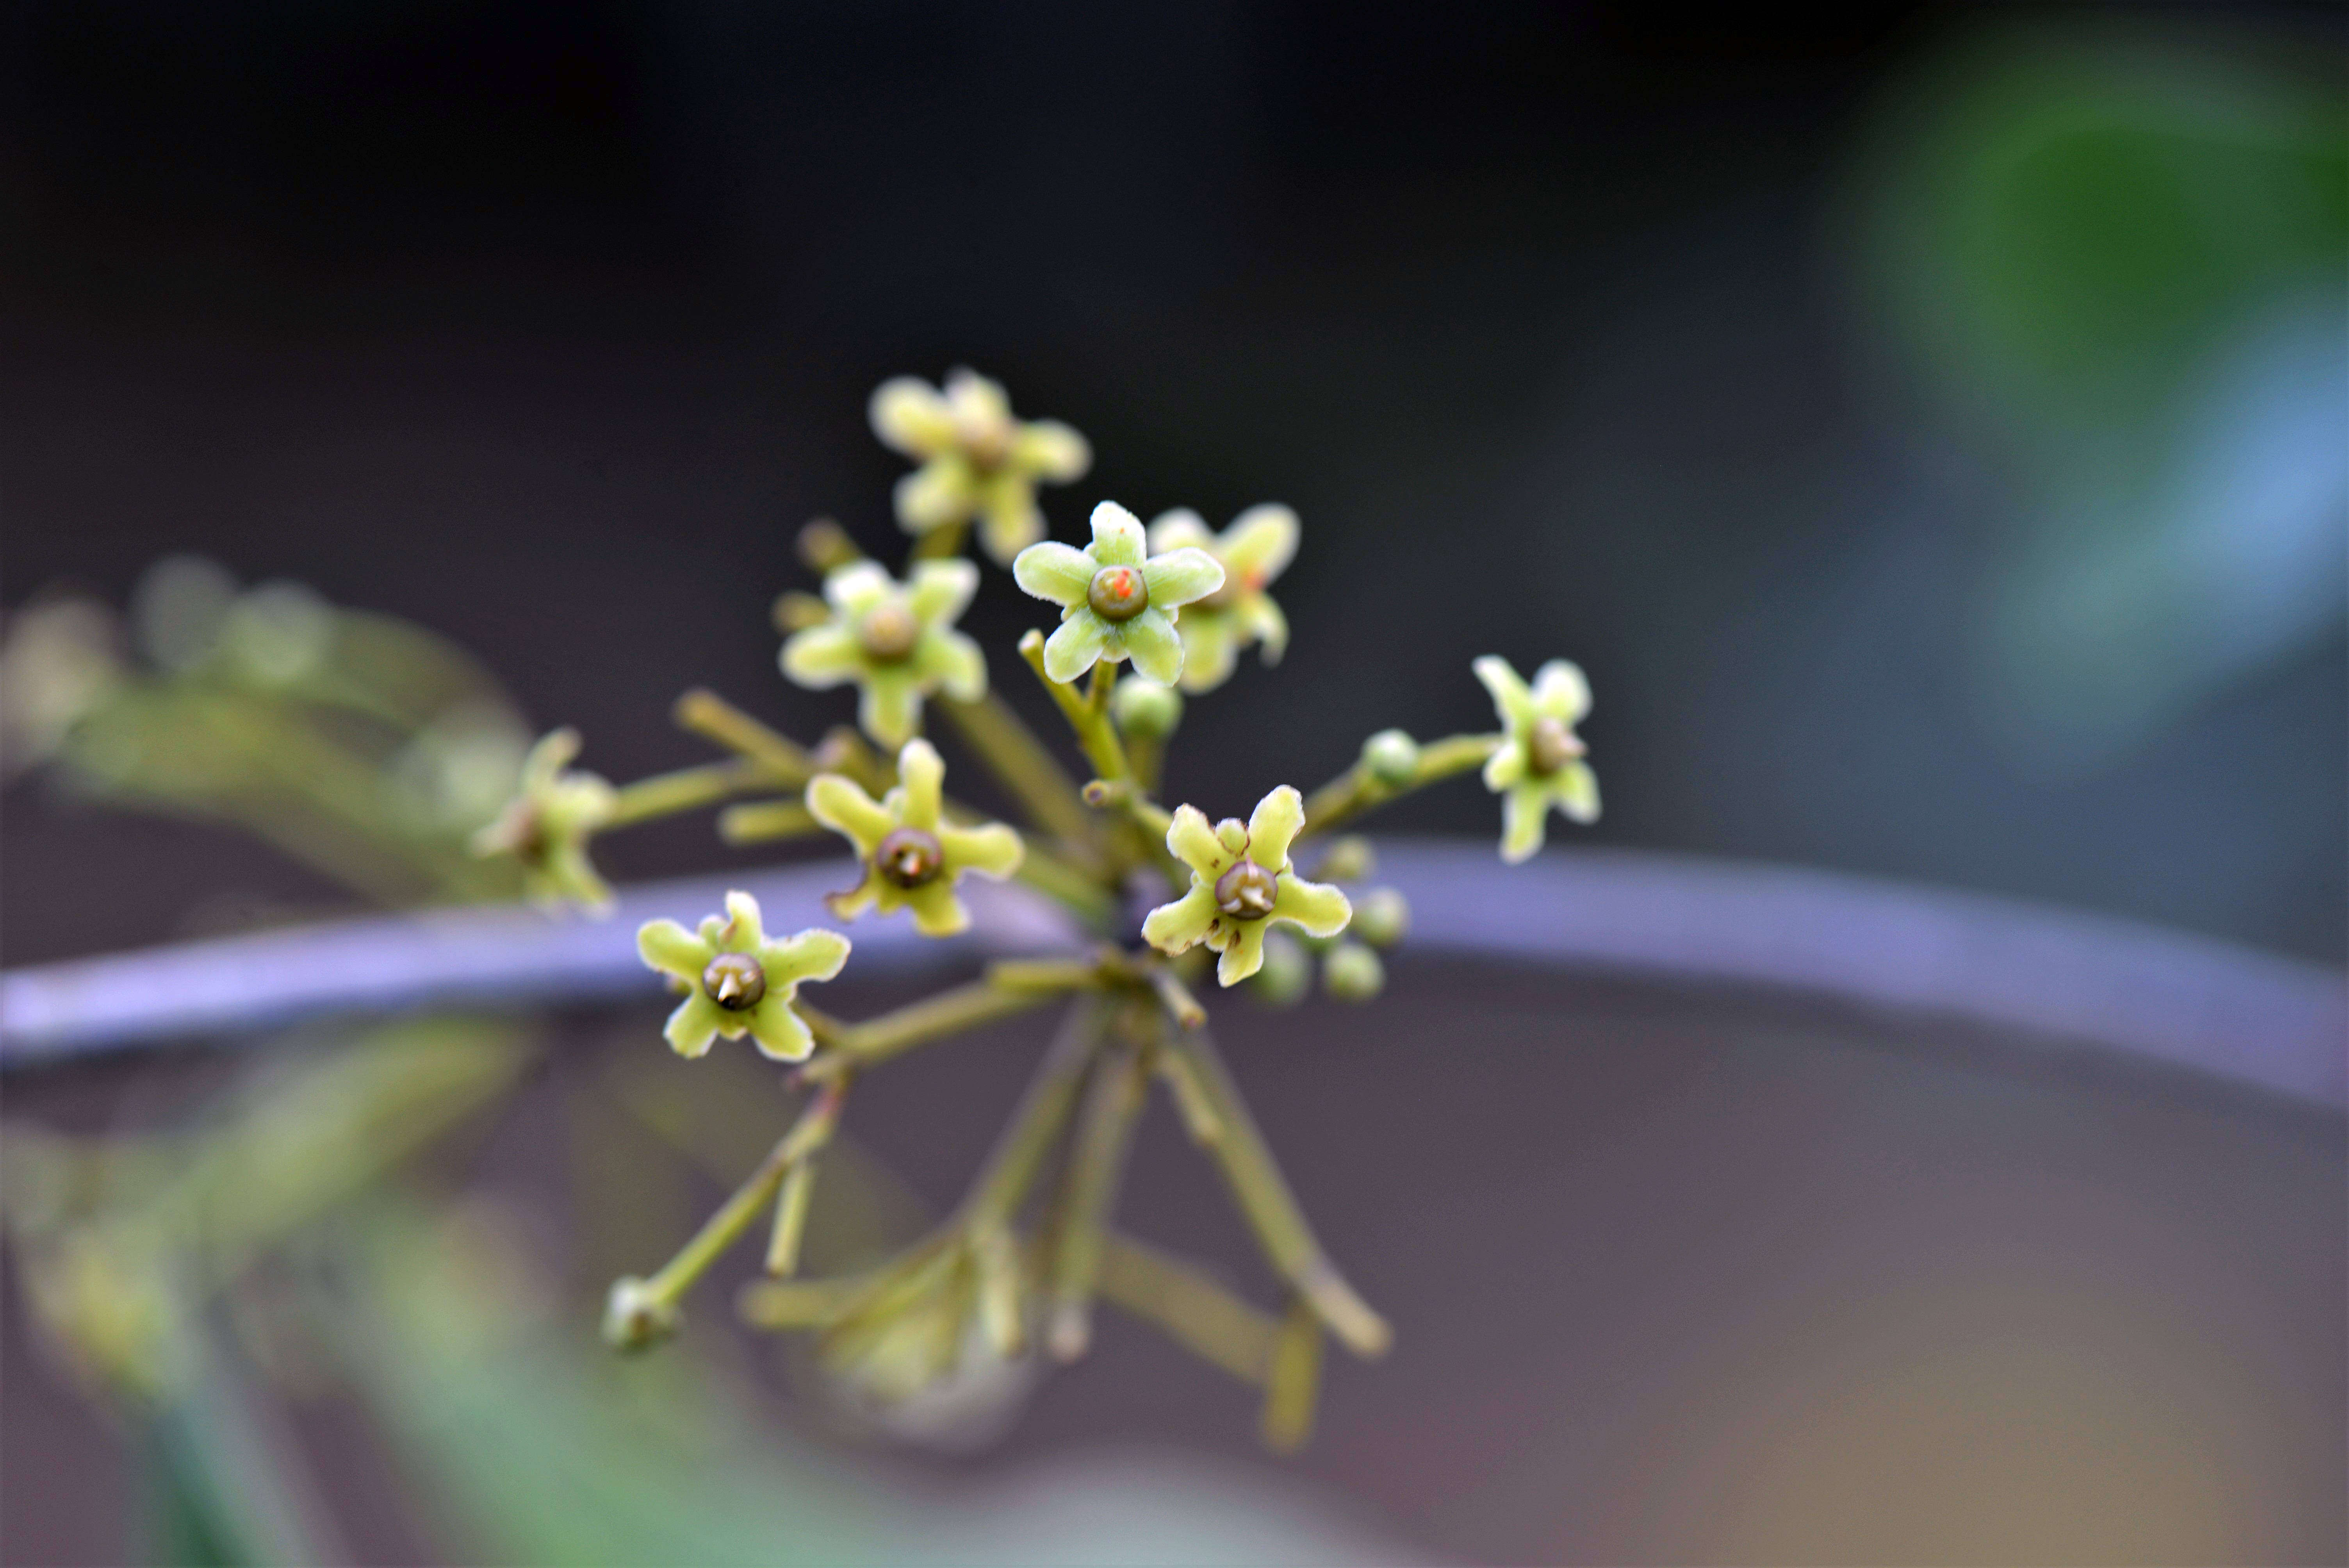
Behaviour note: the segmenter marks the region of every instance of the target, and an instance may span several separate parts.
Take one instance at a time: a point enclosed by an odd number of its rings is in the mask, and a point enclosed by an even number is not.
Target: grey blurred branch
[[[1504,874],[1486,844],[1384,841],[1378,881],[1401,888],[1413,903],[1412,954],[1512,959],[1686,984],[1753,988],[1980,1027],[2028,1040],[2135,1055],[2328,1106],[2344,1104],[2349,991],[2339,974],[2201,938],[1997,899],[1795,870],[1625,852],[1555,853]],[[509,906],[361,919],[0,973],[0,1066],[12,1069],[164,1040],[236,1033],[323,1013],[661,997],[634,953],[638,921],[715,910],[726,886],[747,886],[760,897],[776,931],[825,922],[820,895],[850,877],[843,864],[740,876],[691,879],[629,888],[613,919],[553,918]],[[1048,901],[1015,885],[971,887],[978,935],[924,943],[899,923],[865,921],[855,932],[861,975],[959,965],[1005,953],[1074,949],[1083,938]]]

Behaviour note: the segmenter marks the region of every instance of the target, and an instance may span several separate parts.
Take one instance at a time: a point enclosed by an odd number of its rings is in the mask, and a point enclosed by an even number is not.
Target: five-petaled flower
[[[1138,673],[1162,685],[1174,686],[1184,673],[1184,647],[1175,627],[1180,608],[1215,593],[1225,582],[1224,569],[1206,550],[1184,546],[1155,556],[1148,554],[1144,531],[1132,512],[1113,502],[1102,501],[1092,513],[1092,543],[1081,550],[1056,542],[1039,542],[1019,552],[1013,576],[1024,592],[1062,605],[1062,624],[1044,644],[1045,672],[1053,681],[1071,682],[1099,661],[1115,662],[1131,657]]]
[[[1276,664],[1286,648],[1289,630],[1284,614],[1264,589],[1287,568],[1296,552],[1300,529],[1295,512],[1286,506],[1268,504],[1248,508],[1220,536],[1211,532],[1198,514],[1186,509],[1164,512],[1149,525],[1150,549],[1162,553],[1190,546],[1206,551],[1226,571],[1223,586],[1190,605],[1177,623],[1185,655],[1182,685],[1186,691],[1204,692],[1221,685],[1233,672],[1238,652],[1251,642],[1260,643],[1265,664]]]
[[[917,930],[927,936],[949,936],[968,927],[970,914],[953,889],[966,871],[999,880],[1013,874],[1024,856],[1024,844],[1016,830],[1001,822],[958,828],[942,820],[941,796],[944,764],[935,748],[918,738],[905,745],[898,757],[899,784],[877,802],[853,780],[836,774],[818,775],[806,787],[806,808],[819,821],[852,841],[866,872],[857,887],[827,896],[826,904],[840,919],[852,919],[870,906],[884,914],[909,907]]]
[[[1217,978],[1226,987],[1255,975],[1262,963],[1265,934],[1272,922],[1293,923],[1315,937],[1332,937],[1347,926],[1352,912],[1345,893],[1334,886],[1303,881],[1291,867],[1288,850],[1305,822],[1302,801],[1296,789],[1282,785],[1262,799],[1246,825],[1232,818],[1213,825],[1195,808],[1186,805],[1176,810],[1166,836],[1167,849],[1192,871],[1193,887],[1180,898],[1152,911],[1143,923],[1143,936],[1155,948],[1173,955],[1202,943],[1219,954]]]
[[[474,834],[471,847],[476,856],[512,855],[521,869],[525,896],[545,906],[572,901],[599,911],[609,908],[613,894],[588,858],[587,841],[610,819],[616,800],[614,787],[596,774],[564,769],[581,748],[578,731],[565,727],[549,733],[533,745],[522,765],[518,792],[495,819]]]
[[[681,983],[687,993],[666,1024],[663,1035],[680,1056],[698,1057],[720,1034],[732,1040],[749,1033],[762,1055],[780,1061],[799,1062],[812,1054],[813,1041],[806,1023],[791,1007],[800,983],[830,980],[840,973],[852,948],[848,938],[838,933],[815,927],[785,938],[769,939],[763,932],[760,906],[750,894],[738,891],[726,894],[726,916],[706,916],[697,934],[667,918],[649,922],[638,930],[638,948],[645,964]]]
[[[854,679],[861,686],[860,724],[875,742],[895,751],[918,730],[923,697],[940,688],[956,700],[974,701],[986,693],[985,657],[973,640],[952,627],[977,589],[978,568],[966,560],[916,562],[905,584],[900,585],[877,563],[862,560],[830,573],[823,586],[833,619],[792,634],[780,652],[783,673],[800,685],[819,689]]]
[[[1065,483],[1081,477],[1091,465],[1091,450],[1083,437],[1063,422],[1016,420],[1001,385],[967,369],[951,371],[941,391],[914,377],[895,377],[876,389],[868,410],[873,429],[885,443],[923,465],[898,482],[893,500],[901,526],[916,536],[979,518],[984,546],[999,562],[1007,562],[1046,531],[1034,497],[1037,481]]]
[[[1590,709],[1590,695],[1584,674],[1571,662],[1553,659],[1541,666],[1530,689],[1506,659],[1488,655],[1475,661],[1473,670],[1491,693],[1506,730],[1503,742],[1485,765],[1482,777],[1489,789],[1504,795],[1503,860],[1513,864],[1529,858],[1543,846],[1547,811],[1553,803],[1571,820],[1585,824],[1597,820],[1601,810],[1596,775],[1583,758],[1587,748],[1572,728]]]

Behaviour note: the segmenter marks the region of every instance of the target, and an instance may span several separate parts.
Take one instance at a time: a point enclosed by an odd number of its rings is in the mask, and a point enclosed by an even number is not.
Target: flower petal
[[[1009,459],[1009,467],[1053,483],[1068,482],[1082,476],[1090,468],[1092,455],[1087,439],[1071,426],[1057,420],[1039,420],[1021,425],[1014,437]]]
[[[1044,652],[1045,671],[1051,679],[1065,683],[1074,681],[1102,656],[1111,641],[1109,624],[1088,609],[1080,609],[1063,622],[1046,642]]]
[[[918,727],[921,701],[917,676],[909,666],[868,668],[863,684],[859,716],[861,727],[874,742],[888,750],[896,750],[914,736]]]
[[[1227,988],[1255,975],[1261,966],[1268,921],[1252,920],[1234,923],[1230,940],[1223,949],[1216,968],[1218,983]]]
[[[1475,674],[1493,696],[1498,715],[1506,725],[1514,729],[1529,726],[1537,716],[1533,705],[1532,694],[1514,669],[1506,660],[1494,655],[1476,658],[1472,666]]]
[[[1049,541],[1033,544],[1021,551],[1012,564],[1013,576],[1019,587],[1031,595],[1070,606],[1085,602],[1096,567],[1089,555],[1063,542]]]
[[[854,781],[841,775],[821,774],[811,779],[805,790],[805,807],[819,822],[851,840],[860,858],[870,859],[882,839],[897,825],[891,813]]]
[[[917,738],[908,741],[898,753],[897,765],[900,781],[899,811],[905,826],[932,832],[938,825],[945,765],[937,750],[926,741]]]
[[[1200,877],[1211,882],[1229,868],[1237,855],[1219,841],[1216,829],[1197,808],[1186,804],[1178,807],[1173,815],[1165,841],[1168,851]]]
[[[882,565],[870,560],[859,560],[828,573],[823,584],[823,597],[834,609],[851,617],[868,612],[897,588],[895,581]]]
[[[1185,546],[1149,559],[1143,569],[1152,607],[1167,611],[1206,597],[1222,588],[1226,578],[1225,568],[1206,550]]]
[[[849,937],[823,927],[812,927],[779,940],[762,944],[758,954],[771,993],[788,992],[802,981],[830,981],[841,972],[853,948]]]
[[[1137,672],[1160,685],[1174,686],[1181,679],[1184,665],[1183,645],[1168,615],[1154,603],[1117,628]]]
[[[1289,626],[1284,613],[1269,595],[1257,593],[1245,596],[1237,611],[1244,634],[1254,636],[1260,644],[1263,662],[1268,665],[1278,664],[1287,648],[1289,639]]]
[[[826,908],[834,917],[843,921],[854,921],[891,887],[876,870],[868,866],[863,879],[855,887],[826,894],[823,899]]]
[[[1296,513],[1286,505],[1264,504],[1247,509],[1225,531],[1215,551],[1229,573],[1247,587],[1259,588],[1277,578],[1294,559],[1301,529]]]
[[[999,881],[1015,873],[1024,858],[1024,842],[1017,830],[1005,823],[989,823],[971,828],[945,827],[936,830],[949,875],[969,871]]]
[[[964,366],[950,371],[945,385],[945,395],[961,434],[1003,426],[1010,422],[1011,411],[1007,392],[1000,384]]]
[[[1143,566],[1146,556],[1146,539],[1141,523],[1129,510],[1113,501],[1104,500],[1097,505],[1091,517],[1092,542],[1090,552],[1097,567],[1113,565]]]
[[[1483,780],[1488,789],[1497,793],[1513,787],[1526,778],[1528,770],[1525,743],[1514,738],[1506,739],[1487,760],[1482,771]]]
[[[715,944],[722,952],[756,952],[765,941],[761,907],[754,896],[744,891],[736,890],[727,892],[724,903],[727,917]]]
[[[1334,885],[1309,882],[1285,872],[1278,878],[1276,900],[1270,919],[1295,923],[1315,937],[1331,937],[1345,929],[1351,917],[1351,905],[1345,893]]]
[[[971,562],[958,558],[950,560],[926,560],[915,563],[908,583],[908,605],[917,622],[925,626],[952,624],[969,604],[978,583],[978,568]]]
[[[909,660],[919,681],[926,686],[938,686],[957,701],[977,701],[987,690],[986,660],[977,643],[961,633],[935,626],[923,632]]]
[[[1247,851],[1248,845],[1247,825],[1236,818],[1226,818],[1216,823],[1215,832],[1220,846],[1232,859],[1236,860]]]
[[[980,491],[978,507],[983,518],[981,540],[990,557],[1006,565],[1015,560],[1019,551],[1041,540],[1045,532],[1044,520],[1035,501],[1032,481],[1017,473],[1004,473],[988,481]]]
[[[552,786],[566,765],[578,755],[582,742],[580,733],[572,727],[564,727],[550,732],[532,745],[523,762],[521,772],[523,793],[533,793]]]
[[[867,413],[874,434],[888,447],[906,455],[926,459],[952,445],[955,433],[949,404],[938,390],[913,377],[898,377],[885,382],[872,394]]]
[[[1595,773],[1586,762],[1575,761],[1563,768],[1554,781],[1555,794],[1562,810],[1570,820],[1582,824],[1595,822],[1600,815],[1599,793]]]
[[[747,1020],[748,1029],[760,1053],[772,1061],[795,1062],[805,1060],[813,1051],[813,1039],[805,1023],[794,1013],[786,997],[771,991],[742,1016]]]
[[[636,934],[640,957],[648,967],[697,985],[701,975],[715,955],[715,948],[673,920],[660,919],[646,923]]]
[[[1509,788],[1504,796],[1504,829],[1500,854],[1506,862],[1515,864],[1530,858],[1541,849],[1545,837],[1545,820],[1552,795],[1552,786],[1546,780],[1523,780]]]
[[[955,894],[949,882],[942,879],[905,891],[902,903],[910,910],[916,931],[925,936],[942,937],[957,934],[970,925],[969,911]]]
[[[1153,947],[1170,955],[1181,954],[1200,943],[1219,917],[1210,885],[1199,884],[1180,898],[1153,909],[1143,923],[1142,935]]]
[[[917,534],[968,519],[975,511],[978,496],[968,465],[957,454],[949,453],[933,459],[920,469],[899,479],[893,491],[893,506],[903,530]]]
[[[1191,509],[1178,508],[1163,512],[1150,523],[1147,531],[1148,548],[1153,554],[1163,553],[1187,547],[1206,548],[1214,544],[1214,536],[1199,514]]]
[[[611,889],[595,870],[582,841],[572,840],[556,843],[548,851],[546,872],[548,882],[560,896],[597,915],[608,914],[616,901]]]
[[[1206,609],[1194,603],[1180,618],[1176,628],[1183,644],[1184,659],[1181,686],[1185,692],[1199,693],[1214,689],[1228,678],[1237,664],[1237,646],[1230,613]]]
[[[1301,795],[1293,786],[1282,785],[1265,795],[1248,820],[1247,856],[1265,870],[1278,872],[1288,869],[1289,847],[1305,822]]]
[[[854,633],[846,625],[833,624],[807,628],[792,634],[784,644],[780,655],[781,668],[789,679],[812,690],[831,687],[851,678],[864,667],[864,656]]]
[[[1533,706],[1539,714],[1557,718],[1571,726],[1588,714],[1592,701],[1587,678],[1578,665],[1568,660],[1555,659],[1545,663],[1537,671],[1532,692]]]
[[[723,1011],[698,988],[698,982],[695,990],[673,1010],[663,1028],[664,1037],[678,1055],[694,1059],[705,1054],[719,1030]]]

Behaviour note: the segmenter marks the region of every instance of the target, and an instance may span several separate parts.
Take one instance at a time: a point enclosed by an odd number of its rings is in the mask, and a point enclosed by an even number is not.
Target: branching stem
[[[1401,785],[1388,785],[1375,779],[1361,760],[1314,792],[1306,800],[1304,837],[1325,832],[1377,806],[1433,783],[1482,767],[1506,738],[1497,734],[1454,736],[1422,747],[1413,777]]]

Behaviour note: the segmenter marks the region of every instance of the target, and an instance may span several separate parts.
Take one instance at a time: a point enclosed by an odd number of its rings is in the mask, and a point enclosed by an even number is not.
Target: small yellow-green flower
[[[852,919],[870,906],[885,915],[903,906],[911,910],[916,926],[924,935],[948,936],[968,928],[971,916],[953,889],[966,871],[1000,881],[1016,872],[1025,852],[1018,831],[999,822],[965,829],[945,823],[940,811],[944,763],[934,748],[918,738],[904,746],[897,759],[900,783],[877,802],[848,778],[826,773],[809,781],[806,806],[816,820],[852,841],[866,871],[857,888],[827,896],[827,905],[843,920]]]
[[[1482,777],[1489,789],[1504,795],[1503,860],[1515,864],[1534,855],[1544,843],[1546,814],[1553,803],[1574,822],[1595,822],[1601,810],[1595,772],[1582,760],[1587,748],[1572,728],[1590,709],[1590,695],[1584,674],[1570,661],[1552,660],[1541,666],[1530,689],[1506,659],[1489,655],[1475,660],[1474,672],[1490,691],[1506,730],[1503,744],[1487,762]]]
[[[1150,556],[1143,527],[1132,512],[1113,502],[1102,501],[1092,513],[1092,543],[1082,551],[1057,542],[1039,542],[1020,552],[1013,566],[1015,580],[1027,593],[1061,604],[1062,624],[1045,643],[1045,671],[1054,681],[1072,682],[1098,661],[1118,662],[1131,656],[1137,673],[1163,686],[1174,686],[1184,674],[1184,645],[1175,627],[1180,607],[1209,596],[1224,584],[1224,568],[1202,548],[1185,547]]]
[[[1352,912],[1340,888],[1301,880],[1291,868],[1288,849],[1305,822],[1302,800],[1295,788],[1282,785],[1262,799],[1246,825],[1232,818],[1211,826],[1202,812],[1188,805],[1177,809],[1166,836],[1167,848],[1192,871],[1193,885],[1181,898],[1151,911],[1142,929],[1146,942],[1172,955],[1202,943],[1220,954],[1216,975],[1227,987],[1255,974],[1262,963],[1266,931],[1275,922],[1293,923],[1315,937],[1330,937],[1346,928]]]
[[[599,911],[610,907],[613,894],[589,860],[586,843],[613,813],[616,792],[607,781],[593,773],[565,770],[581,748],[578,731],[565,727],[547,734],[533,745],[523,762],[519,790],[495,820],[476,832],[471,844],[476,856],[512,855],[521,869],[526,896],[544,905],[572,901]]]
[[[861,687],[860,724],[875,743],[895,751],[917,732],[924,697],[940,689],[957,700],[972,701],[986,693],[985,656],[972,639],[952,628],[977,588],[978,569],[966,560],[916,562],[906,583],[901,585],[876,563],[863,560],[832,572],[825,580],[823,594],[833,614],[831,621],[793,633],[781,650],[781,666],[788,677],[805,687],[823,688],[854,680]]]
[[[813,1043],[807,1026],[791,1006],[802,981],[827,981],[839,975],[852,948],[847,936],[814,927],[786,938],[769,939],[763,932],[760,907],[750,893],[736,891],[726,894],[726,916],[706,916],[696,934],[672,920],[655,920],[639,928],[638,948],[645,964],[681,983],[688,993],[667,1022],[663,1035],[680,1056],[698,1058],[719,1035],[732,1039],[750,1034],[762,1056],[794,1063],[810,1056]]]
[[[881,441],[923,465],[895,486],[895,508],[902,527],[917,535],[978,518],[985,549],[999,562],[1008,562],[1024,547],[1042,537],[1046,530],[1034,497],[1037,481],[1069,483],[1090,468],[1091,450],[1083,437],[1063,422],[1015,420],[1002,386],[967,369],[956,369],[940,390],[913,377],[895,377],[875,390],[868,410],[872,426]]]
[[[1284,614],[1264,589],[1287,568],[1296,552],[1300,527],[1295,512],[1284,505],[1258,505],[1245,511],[1219,536],[1210,531],[1198,514],[1186,509],[1169,511],[1154,520],[1147,533],[1152,551],[1163,553],[1189,546],[1204,550],[1225,569],[1223,586],[1190,605],[1178,623],[1185,653],[1182,687],[1194,693],[1210,690],[1230,677],[1239,651],[1252,642],[1260,643],[1264,663],[1276,664],[1286,648],[1289,630]]]

